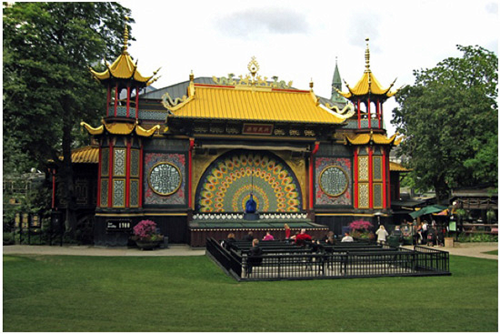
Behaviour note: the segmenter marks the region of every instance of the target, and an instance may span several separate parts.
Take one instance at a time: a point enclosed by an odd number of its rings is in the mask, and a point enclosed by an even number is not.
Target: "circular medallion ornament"
[[[347,189],[348,185],[348,176],[346,172],[341,168],[337,166],[328,166],[322,171],[320,175],[319,182],[320,186],[324,193],[330,196],[334,197],[342,195]]]
[[[170,163],[159,163],[154,165],[149,174],[148,182],[152,190],[156,193],[163,196],[170,195],[174,193],[178,190],[181,185],[182,180],[180,171],[178,167]]]

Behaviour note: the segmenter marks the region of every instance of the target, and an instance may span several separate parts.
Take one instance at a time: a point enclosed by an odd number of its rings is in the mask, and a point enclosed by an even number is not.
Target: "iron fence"
[[[413,276],[452,275],[449,271],[449,252],[418,246],[413,249],[384,247],[371,247],[347,246],[341,245],[328,251],[313,252],[309,249],[292,249],[288,248],[281,251],[276,247],[269,248],[257,260],[250,258],[245,250],[226,249],[212,238],[207,238],[207,253],[227,272],[238,280],[242,280],[323,279],[398,276]]]

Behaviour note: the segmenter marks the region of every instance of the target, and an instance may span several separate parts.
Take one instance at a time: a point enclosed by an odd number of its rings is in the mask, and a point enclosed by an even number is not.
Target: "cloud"
[[[371,41],[375,41],[379,36],[379,27],[381,20],[380,16],[373,12],[354,12],[349,21],[349,29],[350,33],[348,41],[352,46],[361,47],[365,47],[365,38],[370,38]],[[371,45],[370,43],[370,49],[373,51],[379,50],[377,44]]]
[[[489,2],[491,3],[486,4],[485,8],[487,13],[490,14],[498,15],[498,3],[494,2]]]
[[[224,17],[219,19],[215,25],[217,29],[228,36],[240,38],[254,38],[261,35],[268,34],[305,34],[309,32],[309,25],[305,19],[305,15],[290,9],[284,8],[252,8],[229,14]]]

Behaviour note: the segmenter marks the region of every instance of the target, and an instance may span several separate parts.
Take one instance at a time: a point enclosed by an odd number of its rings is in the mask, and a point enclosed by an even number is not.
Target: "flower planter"
[[[143,250],[152,250],[158,247],[160,242],[161,241],[145,241],[137,240],[136,242],[137,246]]]

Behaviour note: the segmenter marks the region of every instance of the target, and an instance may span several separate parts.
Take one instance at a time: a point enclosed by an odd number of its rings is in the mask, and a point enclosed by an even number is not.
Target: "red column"
[[[380,107],[381,107],[380,101],[381,100],[377,99],[377,106],[376,108],[377,112],[378,124],[378,128],[381,129],[381,111]]]
[[[380,112],[379,127],[379,128],[383,127],[381,125],[383,122],[383,104],[382,102],[378,102],[380,103]]]
[[[361,116],[360,103],[360,99],[358,99],[357,102],[358,118],[358,129],[362,128],[361,127]]]
[[[126,159],[126,169],[125,198],[125,207],[128,208],[130,207],[130,166],[131,156],[130,158],[131,152],[131,143],[130,138],[127,138]]]
[[[386,165],[388,178],[387,176],[387,208],[390,208],[391,206],[391,194],[390,175],[390,168],[389,155],[387,154],[386,158],[387,162]],[[399,189],[398,187],[398,191],[399,193]],[[399,194],[398,197],[399,199]]]
[[[136,87],[135,92],[136,93],[135,100],[136,100],[135,107],[136,119],[138,119],[139,105],[139,87]]]
[[[358,149],[359,148],[355,147],[354,152],[354,208],[358,208]]]
[[[99,148],[98,159],[99,157],[98,164],[98,174],[97,197],[97,207],[100,207],[101,205],[100,201],[101,189],[101,173],[102,155],[102,151],[101,144],[100,142]]]
[[[188,158],[188,207],[194,210],[193,206],[192,195],[192,153],[194,146],[194,138],[190,138],[189,141],[190,141],[189,145]]]
[[[106,115],[108,118],[109,114],[109,108],[111,96],[111,86],[108,85],[107,90],[107,94],[106,111]]]
[[[368,100],[367,105],[368,121],[368,128],[371,128],[371,103],[369,97]]]
[[[372,159],[373,157],[373,153],[372,146],[369,146],[368,149],[369,153],[368,158],[368,166],[369,186],[369,208],[372,209],[373,207],[373,171],[372,173],[373,163]]]
[[[130,86],[128,86],[127,89],[127,97],[126,114],[127,119],[130,115]]]
[[[51,172],[52,178],[52,207],[51,205],[52,210],[56,209],[55,206],[55,201],[56,183],[56,170],[54,167],[53,169],[49,169],[50,174]]]
[[[314,156],[317,152],[319,149],[319,142],[315,142],[315,146],[312,152],[311,153],[309,167],[309,209],[312,210],[314,206],[314,198],[315,194],[314,189],[314,168],[313,164],[314,160]]]
[[[382,148],[382,192],[383,200],[382,205],[384,209],[388,207],[387,204],[387,185],[386,181],[387,177],[386,172],[387,167],[386,158],[386,152],[385,148]],[[379,121],[380,123],[380,118]]]
[[[112,138],[110,138],[109,141],[109,164],[108,191],[108,207],[112,207],[112,202],[113,196],[112,192],[113,188],[112,186],[113,178],[113,162],[114,158],[113,145]]]
[[[139,204],[138,202],[139,207],[142,207],[143,195],[143,150],[142,141],[139,141],[140,147],[139,167]]]
[[[117,112],[118,98],[118,84],[116,84],[115,91],[115,95],[114,110],[114,114],[115,118],[117,116]]]

